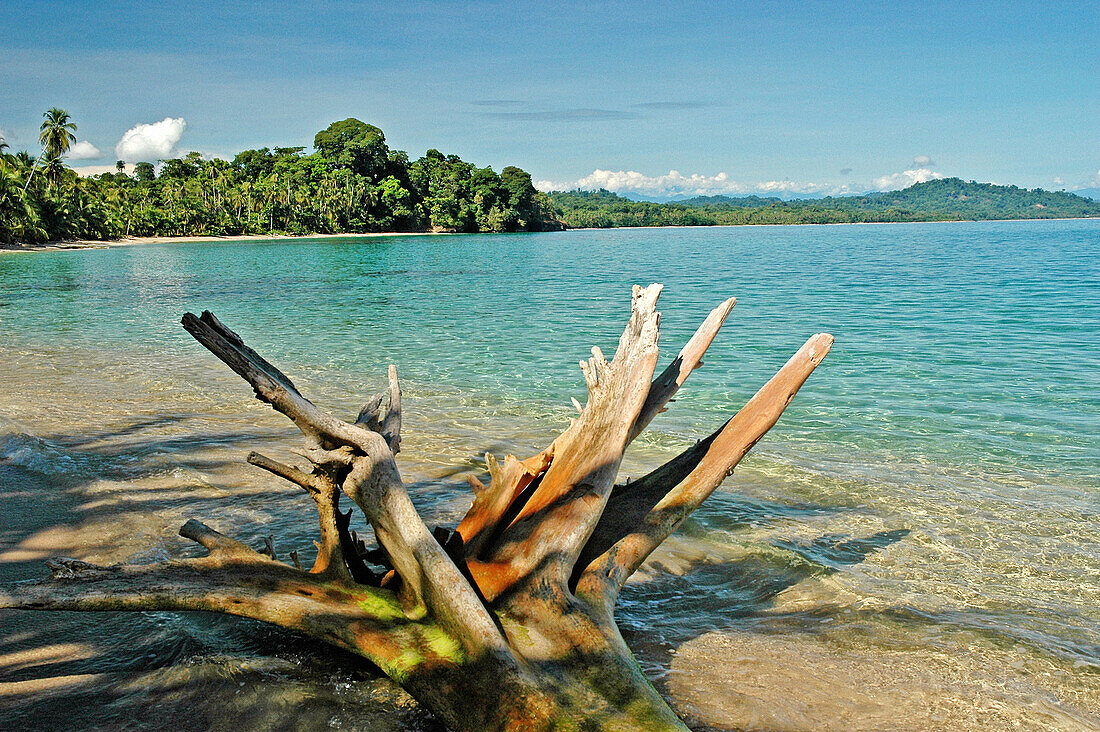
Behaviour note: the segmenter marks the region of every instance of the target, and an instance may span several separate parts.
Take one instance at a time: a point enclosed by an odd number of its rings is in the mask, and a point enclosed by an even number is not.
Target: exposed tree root
[[[278,561],[272,540],[263,554],[192,519],[179,532],[207,549],[209,556],[147,565],[102,567],[70,559],[51,559],[49,579],[12,585],[0,594],[0,607],[91,610],[207,610],[254,618],[292,629],[366,657],[456,730],[587,729],[684,729],[680,721],[642,674],[613,622],[613,608],[622,585],[656,547],[709,496],[776,420],[833,344],[831,335],[815,334],[742,410],[711,435],[641,479],[622,486],[614,483],[625,449],[665,407],[702,358],[735,303],[732,297],[714,310],[672,363],[656,379],[660,285],[634,289],[631,317],[610,363],[597,348],[582,366],[589,398],[570,427],[543,451],[528,459],[486,457],[491,482],[487,487],[471,476],[474,504],[455,530],[429,531],[409,500],[395,461],[401,440],[401,395],[396,368],[389,366],[389,391],[373,397],[350,423],[329,415],[304,397],[289,379],[208,312],[182,318],[186,331],[251,385],[257,397],[290,419],[306,437],[307,470],[251,452],[248,462],[303,488],[316,504],[319,525],[318,556],[310,569]],[[372,525],[379,547],[369,551],[349,529],[349,516],[339,510],[340,494],[350,497]]]

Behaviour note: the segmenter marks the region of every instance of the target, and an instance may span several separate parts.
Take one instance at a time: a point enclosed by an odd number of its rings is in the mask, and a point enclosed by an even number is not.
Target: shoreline
[[[1000,223],[1046,221],[1100,221],[1100,216],[1094,217],[1050,217],[983,219],[956,219],[917,221],[888,221],[777,223],[717,224],[703,225],[667,225],[645,226],[595,227],[576,227],[567,230],[572,231],[644,230],[649,229],[706,229],[729,228],[770,227],[835,226],[870,226],[893,225],[944,224],[979,223]]]
[[[199,235],[177,236],[164,235],[136,237],[129,237],[113,240],[102,240],[82,239],[54,241],[24,246],[0,245],[0,253],[4,252],[101,249],[151,244],[176,243],[233,242],[311,239],[352,238],[372,238],[406,236],[434,236],[445,235],[451,232],[370,232],[358,233],[290,235],[284,234],[216,235]]]
[[[0,253],[17,252],[101,249],[151,244],[178,243],[234,242],[348,238],[359,239],[406,236],[440,236],[451,235],[457,232],[430,231],[426,232],[382,232],[292,235],[284,234],[219,235],[156,236],[130,237],[114,240],[95,240],[85,239],[54,241],[24,246],[0,245]],[[575,227],[563,231],[593,231],[671,229],[705,229],[762,227],[837,226],[860,226],[1020,222],[1031,221],[1098,221],[1100,217],[1040,217],[1034,218],[990,219],[962,219],[919,221],[822,222],[814,223],[772,223],[599,227]],[[515,233],[557,233],[553,232],[510,232]]]

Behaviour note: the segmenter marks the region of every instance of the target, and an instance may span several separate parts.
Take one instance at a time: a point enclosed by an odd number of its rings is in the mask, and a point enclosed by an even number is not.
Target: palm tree
[[[75,140],[76,124],[72,122],[69,113],[59,108],[52,108],[43,114],[44,120],[41,124],[40,129],[39,141],[42,145],[43,155],[46,159],[56,161],[56,165],[51,166],[52,175],[51,182],[55,184],[61,168],[60,158],[66,154]],[[24,194],[29,185],[35,169],[33,167],[24,187]]]
[[[54,155],[47,155],[45,158],[41,167],[46,178],[49,182],[49,186],[51,190],[59,183],[66,169],[61,158]]]
[[[14,241],[16,225],[19,220],[19,216],[22,200],[17,194],[18,187],[15,175],[6,165],[0,165],[0,243],[10,243]]]
[[[20,191],[15,170],[5,165],[0,165],[0,242],[6,243],[39,241],[48,238],[47,232],[35,207],[27,201]]]
[[[55,157],[59,158],[65,155],[76,138],[74,134],[77,128],[76,124],[72,122],[69,113],[58,108],[52,108],[43,114],[44,120],[41,125],[39,140],[43,147],[43,152],[49,157]]]

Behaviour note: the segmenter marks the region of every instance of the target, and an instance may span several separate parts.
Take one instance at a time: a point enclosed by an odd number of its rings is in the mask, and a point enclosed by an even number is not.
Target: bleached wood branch
[[[747,404],[717,432],[644,478],[618,489],[581,555],[586,562],[577,578],[576,593],[611,606],[624,582],[660,544],[728,477],[742,458],[776,422],[801,386],[830,350],[834,338],[827,334],[817,334],[811,338]]]

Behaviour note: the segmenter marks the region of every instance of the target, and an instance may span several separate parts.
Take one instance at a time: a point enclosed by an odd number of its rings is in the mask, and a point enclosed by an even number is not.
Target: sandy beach
[[[221,236],[161,236],[127,237],[115,240],[95,240],[83,239],[56,241],[24,246],[16,245],[6,246],[0,245],[0,252],[109,248],[151,244],[174,243],[231,242],[309,239],[364,239],[384,237],[411,236],[433,236],[444,235],[448,232],[372,232],[367,233],[315,234],[302,235],[264,234]]]

